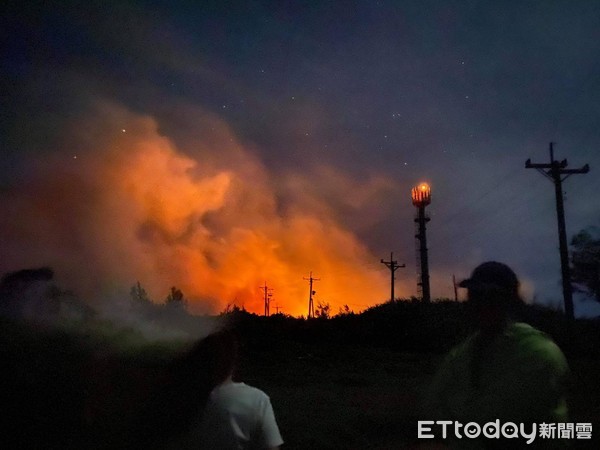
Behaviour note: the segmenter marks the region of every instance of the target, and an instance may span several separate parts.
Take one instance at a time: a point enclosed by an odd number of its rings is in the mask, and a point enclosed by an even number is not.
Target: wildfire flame
[[[386,300],[389,281],[386,272],[376,265],[377,260],[359,240],[331,214],[310,209],[311,201],[296,201],[281,205],[281,192],[294,187],[277,185],[264,166],[237,142],[225,125],[214,117],[201,119],[210,122],[204,129],[217,131],[203,141],[193,141],[187,146],[195,150],[184,152],[169,139],[159,134],[157,122],[150,117],[135,115],[115,105],[103,105],[85,125],[76,124],[80,134],[73,137],[79,147],[78,158],[66,158],[61,151],[37,169],[30,184],[8,193],[11,207],[3,215],[0,242],[7,251],[4,269],[51,264],[66,283],[84,295],[98,295],[112,286],[131,286],[138,279],[154,299],[163,300],[170,286],[178,286],[187,297],[192,311],[218,311],[233,303],[257,313],[263,312],[263,295],[259,288],[266,282],[273,292],[271,303],[287,314],[307,315],[309,285],[302,279],[311,271],[321,279],[317,284],[315,302],[329,302],[334,312],[345,303],[355,310]],[[363,196],[370,197],[370,186],[365,186]]]

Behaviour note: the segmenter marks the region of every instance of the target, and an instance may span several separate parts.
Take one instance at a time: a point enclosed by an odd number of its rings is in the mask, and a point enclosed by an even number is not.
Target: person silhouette
[[[223,329],[205,338],[205,344],[210,349],[209,353],[214,365],[212,383],[216,386],[211,392],[199,422],[193,432],[192,441],[198,443],[198,448],[215,449],[278,449],[283,443],[269,396],[261,390],[241,382],[232,381],[238,355],[238,342],[233,332]]]
[[[567,421],[566,387],[569,371],[565,357],[557,345],[545,334],[527,324],[515,321],[515,313],[524,305],[519,293],[519,281],[512,269],[503,263],[489,261],[476,267],[469,278],[460,282],[459,286],[468,290],[467,304],[473,315],[478,329],[461,343],[452,349],[444,360],[433,379],[425,403],[425,410],[428,420],[450,420],[465,423],[474,422],[480,425],[495,421],[530,424],[546,422],[558,423]],[[486,439],[482,446],[506,445],[496,440]],[[543,440],[545,445],[560,445],[560,441]],[[464,448],[468,443],[463,438],[459,447]],[[511,447],[519,443],[511,439]]]

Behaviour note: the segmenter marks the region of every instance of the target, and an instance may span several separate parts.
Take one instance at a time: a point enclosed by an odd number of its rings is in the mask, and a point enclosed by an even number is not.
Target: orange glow
[[[162,302],[173,285],[184,291],[193,312],[219,312],[232,303],[258,314],[263,312],[263,292],[258,288],[266,282],[273,291],[271,312],[276,304],[285,314],[307,315],[309,284],[302,279],[311,271],[322,280],[315,284],[314,303],[329,302],[334,313],[346,303],[355,311],[386,300],[389,287],[388,273],[379,267],[378,260],[337,218],[333,208],[319,204],[303,190],[296,187],[311,184],[311,174],[297,174],[279,183],[288,182],[283,190],[260,162],[238,143],[224,124],[216,118],[201,114],[197,122],[213,133],[208,139],[190,142],[187,154],[158,132],[158,126],[152,118],[138,116],[113,105],[103,105],[90,123],[78,124],[77,130],[92,129],[92,138],[83,137],[91,148],[66,167],[62,159],[40,170],[38,189],[27,197],[44,199],[33,205],[22,199],[19,214],[35,217],[38,229],[14,230],[14,234],[26,232],[35,237],[31,244],[45,250],[31,255],[23,264],[38,264],[42,256],[54,266],[63,283],[86,297],[99,296],[116,285],[129,289],[138,279],[155,301]],[[343,202],[356,201],[357,205],[376,203],[370,200],[377,190],[339,176],[335,181]],[[278,204],[280,193],[286,189],[294,194],[284,210]],[[401,297],[409,288],[400,282],[396,294]],[[76,180],[79,185],[64,187],[65,180]]]
[[[412,204],[418,207],[421,206],[425,206],[431,203],[431,190],[430,186],[426,183],[422,183],[412,189]]]

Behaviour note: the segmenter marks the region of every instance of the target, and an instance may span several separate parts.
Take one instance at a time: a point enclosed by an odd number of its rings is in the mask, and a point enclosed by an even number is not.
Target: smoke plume
[[[353,210],[364,222],[377,217],[377,203],[394,183],[374,175],[358,181],[329,167],[319,166],[311,173],[272,174],[251,150],[240,143],[222,120],[196,107],[185,110],[185,123],[175,127],[152,116],[138,114],[111,102],[97,102],[80,118],[70,121],[63,131],[61,145],[30,162],[28,173],[3,192],[0,239],[4,255],[0,268],[5,272],[25,267],[47,265],[54,268],[59,281],[85,298],[99,302],[109,292],[141,282],[155,301],[162,301],[172,285],[184,291],[193,312],[216,312],[233,303],[255,312],[263,312],[261,285],[267,284],[273,291],[272,305],[291,315],[307,314],[308,284],[304,279],[311,272],[321,280],[315,283],[315,302],[329,302],[334,310],[347,303],[355,310],[386,300],[390,277],[352,230],[352,224],[344,224],[340,209]],[[405,287],[397,286],[398,297]]]

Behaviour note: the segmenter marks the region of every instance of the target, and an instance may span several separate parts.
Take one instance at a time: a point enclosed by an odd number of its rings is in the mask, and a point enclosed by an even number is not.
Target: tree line
[[[188,307],[188,301],[181,290],[174,286],[171,287],[168,295],[164,300],[162,305],[167,308],[174,310],[187,311]],[[132,301],[135,305],[148,306],[156,304],[150,298],[148,294],[139,281],[137,281],[136,284],[131,287],[130,292],[130,296]]]
[[[83,301],[72,291],[59,288],[54,282],[54,272],[50,267],[33,268],[6,273],[0,280],[0,315],[16,318],[27,318],[57,316],[65,316],[73,318],[85,318],[93,316],[95,312],[90,305]],[[570,244],[570,254],[572,285],[574,291],[582,293],[600,302],[600,227],[593,226],[584,229],[573,235]],[[132,307],[141,313],[159,316],[163,313],[182,316],[188,314],[189,302],[181,289],[173,285],[162,303],[153,301],[138,280],[129,291]],[[318,303],[315,316],[322,319],[334,318],[334,313],[328,303]],[[335,316],[353,314],[352,310],[345,304]],[[221,314],[232,312],[230,304]]]
[[[571,241],[571,262],[572,282],[575,291],[584,293],[600,302],[600,228],[596,227],[590,227],[580,231],[574,235]]]

